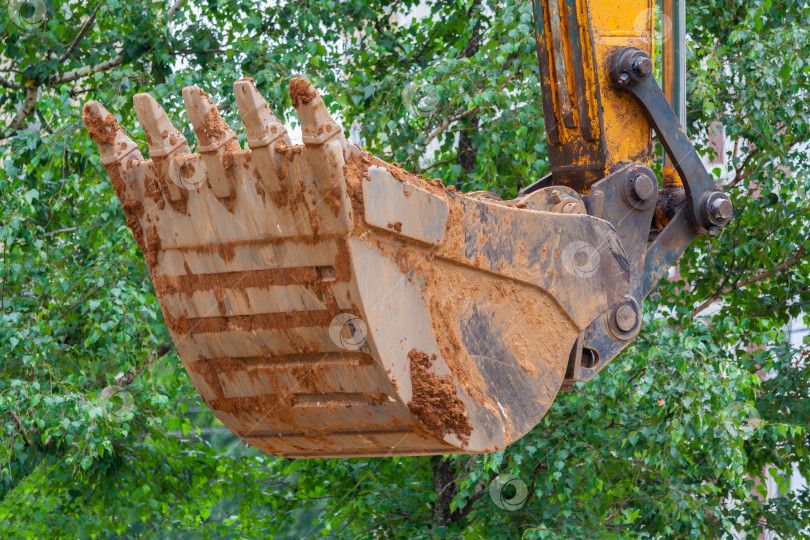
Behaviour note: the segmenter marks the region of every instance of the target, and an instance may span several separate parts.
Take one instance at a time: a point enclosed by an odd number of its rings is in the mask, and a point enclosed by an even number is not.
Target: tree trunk
[[[479,123],[479,118],[476,116],[472,116],[464,123],[467,130],[461,132],[459,143],[458,161],[465,175],[471,174],[475,169],[477,161],[477,149],[473,144],[472,136],[473,130],[477,130]]]
[[[447,526],[452,523],[453,517],[450,506],[456,491],[455,478],[455,468],[451,460],[447,460],[440,456],[433,457],[433,487],[437,494],[437,499],[433,507],[432,515],[434,528],[443,526]]]
[[[465,128],[460,134],[457,158],[458,162],[462,169],[464,176],[468,176],[474,171],[477,161],[477,148],[473,145],[472,134],[479,127],[479,119],[477,115],[473,115],[462,121],[461,125]],[[460,55],[466,58],[471,58],[478,52],[481,42],[481,23],[479,19],[472,29],[471,37]],[[481,1],[474,1],[468,12],[468,18],[475,16],[480,9]]]

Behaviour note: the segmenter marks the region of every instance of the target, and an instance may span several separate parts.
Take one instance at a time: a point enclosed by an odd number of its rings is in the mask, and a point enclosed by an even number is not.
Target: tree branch
[[[464,519],[472,512],[475,507],[475,503],[489,493],[487,486],[481,486],[481,490],[470,497],[464,507],[456,509],[452,514],[452,522],[456,523]]]
[[[476,106],[466,111],[449,117],[433,130],[429,135],[424,144],[426,146],[452,123],[465,118],[475,113],[479,110],[480,106]]]
[[[382,15],[375,20],[374,27],[377,32],[382,32],[382,23],[390,19],[391,15],[395,13],[399,9],[399,5],[402,0],[395,0],[390,6],[389,12],[384,9]]]
[[[38,86],[32,83],[25,87],[25,99],[22,106],[11,122],[8,127],[8,131],[16,131],[22,129],[27,118],[34,110],[36,106],[38,97]]]
[[[807,256],[810,253],[806,253],[803,245],[794,257],[786,261],[770,270],[760,272],[742,281],[737,282],[725,288],[718,290],[714,295],[692,311],[690,318],[693,318],[715,302],[722,296],[756,282],[766,279],[775,274],[783,271],[795,265]]]
[[[432,467],[433,471],[433,485],[437,498],[433,505],[432,512],[433,527],[437,527],[448,526],[452,521],[452,515],[450,507],[452,500],[456,493],[455,474],[455,467],[452,461],[446,459],[442,456],[433,459],[435,460]]]
[[[15,421],[26,444],[26,446],[33,446],[25,428],[19,415],[15,410],[11,409],[10,411],[12,416]]]
[[[451,157],[434,163],[422,170],[421,173],[426,173],[432,169],[451,162],[458,160],[461,155],[472,151],[472,149],[469,149],[462,151],[455,155]]]
[[[73,81],[96,73],[106,71],[123,63],[124,57],[120,54],[113,58],[102,62],[94,66],[85,66],[68,72],[60,76],[51,76],[49,83],[56,84]],[[66,59],[73,51],[93,21],[101,5],[94,10],[91,16],[77,35],[63,59]],[[167,13],[167,17],[171,18],[177,11],[181,9],[187,0],[178,0],[172,6]]]
[[[46,237],[52,236],[64,233],[77,231],[79,227],[72,227],[64,228],[53,231],[46,232],[44,235]]]
[[[536,482],[539,471],[543,468],[548,469],[547,465],[545,465],[543,461],[538,461],[537,465],[534,467],[531,478],[528,494],[526,501],[527,503],[533,498],[536,487]]]
[[[74,39],[68,47],[66,51],[59,60],[62,62],[69,58],[78,46],[79,43],[91,26],[95,19],[98,12],[104,3],[100,2],[93,11],[83,25]]]
[[[170,352],[173,346],[171,342],[167,342],[158,346],[156,350],[150,353],[148,357],[140,367],[135,370],[128,370],[127,373],[120,378],[116,380],[116,386],[122,389],[132,384],[139,374],[148,368],[158,360]]]
[[[798,302],[793,303],[788,305],[787,302],[788,298],[785,299],[771,307],[767,309],[754,314],[749,317],[755,319],[764,317],[777,310],[778,309],[786,310],[792,308],[796,308],[805,306],[810,305],[810,301]],[[806,288],[798,292],[799,294],[809,292]]]
[[[423,143],[423,147],[427,147],[431,141],[445,130],[453,123],[475,114],[479,111],[481,105],[477,105],[468,110],[449,117],[435,128],[428,136],[427,140]],[[508,76],[500,86],[501,89],[505,88],[513,80],[515,76],[514,74]]]
[[[73,81],[92,74],[98,72],[106,71],[123,63],[124,58],[120,54],[114,58],[102,62],[94,66],[84,66],[75,70],[70,71],[62,75],[61,77],[55,76],[51,78],[51,83],[55,84]]]
[[[175,13],[183,7],[183,6],[186,2],[186,0],[177,0],[171,7],[168,11],[167,14],[167,19],[170,20]]]
[[[12,89],[16,90],[21,88],[20,84],[9,80],[2,77],[0,77],[0,86],[2,86],[8,89]]]
[[[735,170],[735,177],[730,183],[726,185],[726,189],[731,189],[735,187],[746,178],[752,174],[755,168],[746,170],[751,161],[760,154],[760,150],[749,148],[749,152],[738,167],[733,161],[736,156],[739,142],[735,142],[735,143],[734,155],[732,156],[732,165]]]

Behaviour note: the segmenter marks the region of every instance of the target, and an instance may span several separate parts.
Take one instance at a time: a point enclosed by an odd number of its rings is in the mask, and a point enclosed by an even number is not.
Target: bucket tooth
[[[133,102],[138,120],[144,130],[149,148],[150,156],[155,167],[155,171],[161,181],[162,188],[171,201],[178,201],[184,198],[182,187],[178,179],[173,179],[171,174],[172,164],[172,158],[191,153],[186,139],[172,123],[162,108],[152,96],[146,93],[141,93],[134,96]]]
[[[252,161],[260,176],[265,189],[272,193],[289,188],[288,176],[276,172],[283,170],[282,156],[278,156],[275,150],[275,145],[279,140],[290,146],[291,140],[284,126],[272,112],[266,102],[250,79],[240,79],[234,83],[234,92],[238,109],[247,132],[248,144],[252,151]]]
[[[184,87],[182,92],[184,103],[198,141],[198,150],[202,157],[206,169],[209,182],[214,193],[218,198],[231,198],[234,194],[234,164],[233,153],[241,150],[237,141],[236,134],[226,123],[219,114],[217,107],[203,90],[196,86]]]
[[[309,178],[318,195],[313,204],[319,206],[341,200],[340,193],[344,191],[345,179],[343,173],[344,161],[344,153],[349,147],[340,127],[331,116],[322,98],[309,80],[297,76],[290,81],[290,95],[302,128],[302,136],[305,147],[304,154],[307,160],[298,165],[304,172],[300,173]],[[342,230],[343,226],[336,226]]]
[[[151,158],[169,156],[177,152],[184,153],[191,153],[186,139],[169,119],[165,112],[155,99],[149,93],[139,93],[134,96],[133,102],[138,120],[144,130],[149,148]]]
[[[296,110],[302,129],[302,138],[305,145],[320,145],[329,139],[338,135],[343,138],[342,130],[329,113],[322,98],[309,80],[301,77],[294,77],[290,83],[290,95],[293,106]]]
[[[143,157],[137,144],[130,139],[119,125],[115,117],[97,101],[90,101],[83,106],[82,117],[92,140],[97,143],[103,164],[109,176],[127,217],[127,222],[137,243],[143,248],[145,239],[139,217],[143,212],[143,186],[137,182],[130,166],[134,162],[142,161]]]
[[[123,165],[131,159],[143,159],[137,144],[132,141],[120,127],[114,116],[97,101],[89,101],[83,108],[82,117],[92,139],[97,143],[101,156],[102,164],[106,166],[118,162]]]

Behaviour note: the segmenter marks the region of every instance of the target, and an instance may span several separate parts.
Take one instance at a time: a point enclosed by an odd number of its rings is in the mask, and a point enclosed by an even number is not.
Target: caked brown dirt
[[[108,114],[107,118],[103,119],[95,116],[89,103],[83,107],[82,114],[82,118],[87,128],[90,138],[98,144],[113,144],[119,127],[118,122],[112,114]]]
[[[290,82],[290,95],[293,107],[297,108],[302,104],[307,104],[317,97],[318,93],[313,86],[308,80],[301,77],[294,77]]]
[[[205,134],[209,139],[220,139],[226,135],[226,127],[220,117],[215,108],[212,108],[206,113],[204,127]]]
[[[122,203],[122,207],[125,213],[127,225],[131,231],[136,242],[142,252],[145,252],[144,233],[141,223],[141,221],[144,211],[142,204],[137,201],[131,201],[129,200]]]
[[[430,371],[435,355],[431,358],[425,353],[414,349],[409,352],[413,398],[408,404],[409,410],[418,417],[427,429],[437,437],[441,439],[448,433],[456,434],[462,442],[463,447],[469,444],[469,440],[472,430],[464,403],[457,396],[456,387],[451,376],[439,376]]]
[[[157,178],[153,177],[150,175],[146,175],[144,182],[145,194],[156,204],[158,208],[162,210],[165,206],[165,202]]]
[[[172,200],[163,194],[169,193],[168,182],[174,182],[170,179],[165,178],[162,171],[167,170],[169,166],[167,156],[158,156],[139,164],[139,166],[147,165],[148,167],[144,175],[144,191],[146,196],[154,202],[160,210],[163,210],[167,201],[173,210],[182,214],[188,215],[188,189],[177,184],[173,184],[179,191],[181,197],[177,200]],[[181,162],[188,158],[180,157]]]
[[[215,142],[221,143],[228,135],[232,135],[219,150],[223,166],[227,175],[233,175],[233,171],[236,155],[245,153],[240,147],[230,128],[221,117],[218,112],[216,104],[210,99],[209,94],[201,90],[197,89],[202,100],[208,104],[208,111],[205,115],[198,143],[200,145],[209,145]],[[232,187],[230,197],[219,198],[229,212],[233,213],[234,209],[233,198],[235,194]]]
[[[361,183],[367,174],[368,170],[372,163],[367,153],[357,153],[350,151],[344,151],[344,164],[343,171],[348,195],[351,202],[351,215],[356,235],[365,228],[367,227],[364,220],[364,206]]]

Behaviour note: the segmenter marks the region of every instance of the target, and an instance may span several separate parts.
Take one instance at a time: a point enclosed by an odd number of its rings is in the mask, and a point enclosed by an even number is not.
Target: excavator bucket
[[[543,188],[508,203],[488,193],[463,194],[383,161],[347,141],[310,81],[297,77],[290,82],[290,94],[302,128],[304,145],[294,145],[249,78],[236,81],[233,89],[250,148],[243,149],[207,94],[197,87],[184,88],[183,99],[197,139],[197,153],[192,153],[186,140],[151,95],[135,95],[135,109],[148,143],[150,159],[145,160],[109,112],[94,100],[84,106],[83,119],[100,152],[137,244],[143,250],[157,297],[177,351],[195,387],[218,418],[241,439],[266,452],[289,457],[336,457],[496,452],[525,434],[543,417],[563,385],[571,355],[587,326],[626,298],[632,267],[611,222],[586,213],[582,197],[570,187]],[[636,332],[640,321],[629,321],[626,330]]]
[[[197,139],[196,155],[156,101],[146,94],[135,95],[135,108],[151,157],[147,160],[99,102],[87,102],[82,115],[146,261],[166,323],[191,380],[214,414],[239,437],[267,453],[292,457],[339,457],[497,452],[530,431],[545,414],[559,391],[594,377],[640,333],[643,301],[691,242],[701,234],[715,234],[732,220],[733,207],[727,195],[714,185],[654,77],[652,0],[533,0],[543,110],[552,174],[526,187],[514,201],[504,201],[490,192],[462,193],[378,159],[347,140],[309,80],[292,78],[289,92],[302,128],[303,145],[294,145],[249,78],[235,82],[234,93],[250,147],[244,150],[208,95],[197,87],[184,88],[183,99]],[[650,164],[652,128],[683,183],[661,190]]]

